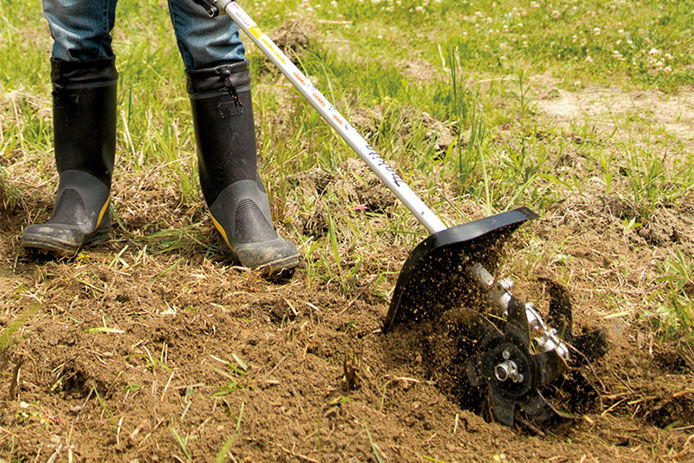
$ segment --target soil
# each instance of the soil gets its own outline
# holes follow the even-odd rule
[[[539,94],[535,102],[540,111],[555,119],[559,123],[569,127],[572,123],[590,121],[598,124],[606,130],[613,128],[615,120],[632,119],[640,119],[651,124],[653,130],[665,129],[675,139],[690,149],[694,146],[694,90],[691,86],[685,87],[679,92],[672,95],[667,95],[657,90],[647,90],[627,92],[619,88],[588,87],[580,91],[571,91],[554,87],[552,77],[543,76],[537,79],[545,90]]]
[[[149,188],[157,175],[128,173],[113,192],[118,216],[110,242],[61,260],[23,251],[18,240],[24,226],[47,217],[51,202],[50,186],[37,184],[31,173],[17,170],[13,186],[21,191],[21,201],[0,203],[0,329],[12,341],[0,358],[0,457],[19,461],[214,461],[221,449],[227,449],[225,461],[243,462],[414,461],[694,461],[694,355],[684,344],[658,342],[656,330],[639,316],[657,307],[647,293],[674,241],[690,256],[694,253],[694,208],[661,206],[641,229],[626,231],[622,225],[626,205],[598,188],[557,203],[543,218],[530,223],[509,243],[521,257],[502,269],[516,278],[518,294],[547,311],[547,289],[540,277],[564,281],[572,297],[576,332],[599,328],[608,332],[608,354],[580,370],[602,394],[600,409],[580,415],[564,429],[513,429],[488,421],[466,408],[441,384],[432,358],[417,327],[402,326],[385,335],[380,331],[390,302],[381,289],[392,289],[410,248],[385,239],[378,242],[374,274],[386,275],[383,280],[364,278],[348,291],[335,282],[317,282],[302,270],[286,281],[269,281],[236,266],[223,254],[201,203],[189,207],[176,201],[176,193]],[[352,162],[345,167],[345,180],[308,174],[294,181],[319,196],[327,188],[335,188],[355,202],[384,215],[396,204]],[[326,232],[326,211],[307,216],[290,209],[281,233],[291,236],[292,228],[317,237]],[[472,202],[460,205],[478,219],[482,209]],[[614,301],[620,301],[626,314],[614,316]]]

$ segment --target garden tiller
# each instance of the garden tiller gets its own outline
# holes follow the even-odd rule
[[[511,293],[513,283],[508,279],[496,279],[491,273],[496,269],[502,246],[512,232],[525,222],[538,216],[525,207],[449,228],[417,196],[246,13],[237,3],[231,0],[195,0],[214,18],[223,10],[279,69],[296,88],[427,229],[430,235],[411,252],[400,273],[382,331],[386,333],[426,326],[427,349],[433,357],[437,375],[461,404],[484,414],[489,419],[511,426],[515,423],[526,424],[532,429],[547,428],[599,407],[599,393],[576,368],[605,352],[605,339],[601,330],[575,336],[572,331],[571,305],[566,290],[558,284],[546,281],[551,298],[546,322],[533,304],[522,302]]]

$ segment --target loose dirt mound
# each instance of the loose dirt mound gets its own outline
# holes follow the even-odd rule
[[[44,260],[21,253],[16,240],[29,217],[22,211],[13,216],[3,216],[2,259],[10,270],[1,275],[3,314],[17,313],[38,305],[38,311],[19,331],[18,343],[3,353],[1,425],[4,450],[19,458],[72,458],[78,461],[131,461],[212,460],[226,442],[235,461],[419,461],[429,457],[445,461],[534,460],[587,461],[620,458],[649,462],[655,455],[684,461],[692,456],[692,439],[687,436],[692,424],[693,382],[680,374],[672,375],[672,362],[655,362],[646,337],[634,326],[613,327],[610,354],[587,372],[604,394],[604,411],[581,418],[567,435],[522,436],[462,409],[430,379],[418,340],[404,331],[385,336],[378,333],[388,304],[366,288],[344,296],[331,285],[308,289],[300,273],[287,283],[276,285],[230,267],[221,257],[207,257],[203,247],[152,255],[119,232],[110,244],[65,261]],[[580,309],[594,311],[593,291],[578,278],[574,288]],[[581,220],[550,218],[551,225],[564,224],[580,234]],[[554,240],[560,240],[564,229],[547,224]],[[601,236],[607,248],[621,241]],[[0,322],[6,329],[13,319],[6,314]],[[610,327],[610,320],[587,323]],[[603,252],[595,247],[588,260]],[[153,196],[147,199],[155,206],[160,200]],[[529,286],[526,291],[542,296]]]
[[[271,34],[271,40],[296,64],[298,64],[298,57],[308,49],[317,32],[313,23],[305,18],[294,18],[286,21]]]

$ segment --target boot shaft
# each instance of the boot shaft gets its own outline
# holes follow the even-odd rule
[[[70,62],[52,60],[54,146],[57,169],[59,173],[71,170],[86,172],[101,181],[106,187],[110,187],[115,155],[116,129],[117,73],[113,59]]]
[[[187,72],[189,93],[195,130],[198,155],[200,182],[207,205],[212,205],[223,190],[234,183],[243,180],[253,180],[261,185],[257,176],[257,161],[256,142],[251,93],[250,75],[247,61]]]
[[[210,209],[213,224],[241,265],[251,268],[259,268],[266,274],[296,267],[298,263],[298,253],[295,245],[279,236],[274,228],[267,194],[258,175],[255,131],[251,98],[250,74],[247,61],[188,72],[188,86],[194,121],[198,151],[200,182],[205,199]]]
[[[111,221],[109,207],[110,187],[115,155],[117,73],[114,66],[114,59],[104,60],[72,62],[52,61],[54,141],[55,158],[59,177],[59,183],[53,215],[46,223],[29,225],[22,234],[22,245],[27,248],[36,248],[51,252],[74,254],[82,246],[105,241],[108,237]]]

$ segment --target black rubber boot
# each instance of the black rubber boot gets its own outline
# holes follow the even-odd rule
[[[297,249],[294,244],[278,236],[273,226],[267,194],[257,172],[257,158],[255,132],[251,98],[250,75],[247,61],[187,72],[189,93],[194,121],[198,151],[200,182],[205,199],[211,213],[214,225],[242,266],[259,270],[264,274],[274,274],[295,268],[299,261]]]
[[[74,253],[83,246],[102,242],[108,239],[111,222],[109,203],[110,189],[115,153],[117,73],[113,59],[74,62],[52,61],[54,143],[56,164],[59,175],[59,184],[52,216],[45,224],[30,225],[23,232],[22,245],[27,248],[36,248],[51,252]]]

